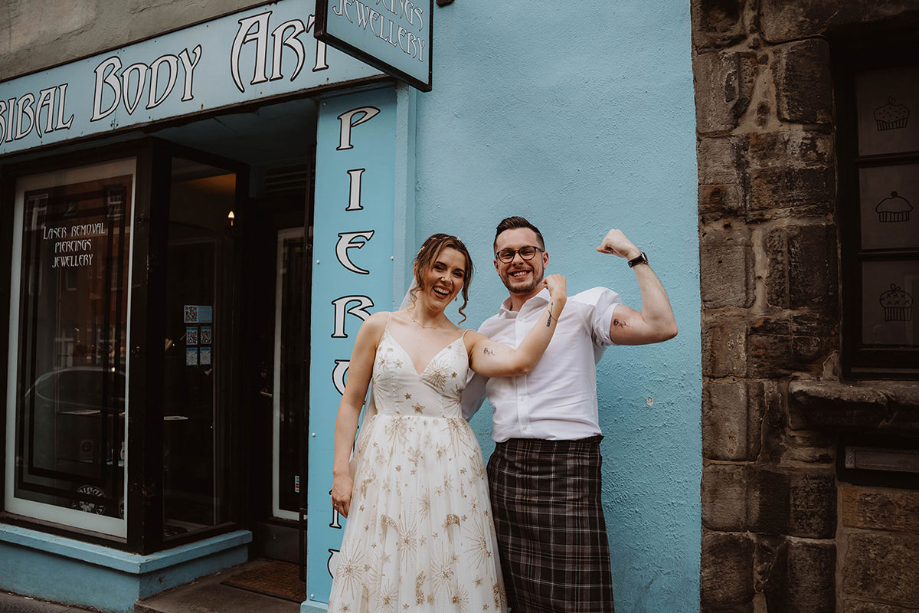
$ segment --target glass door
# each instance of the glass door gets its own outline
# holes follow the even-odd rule
[[[163,375],[163,535],[165,540],[181,538],[231,521],[233,497],[239,495],[238,477],[231,468],[234,431],[233,420],[240,388],[236,371],[239,360],[239,263],[236,254],[237,172],[184,157],[172,157],[164,306],[165,327]]]

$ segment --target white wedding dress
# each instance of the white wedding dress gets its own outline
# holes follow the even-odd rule
[[[371,404],[361,428],[352,462],[354,489],[328,608],[329,613],[474,612],[507,611],[484,464],[476,437],[461,415],[461,395],[467,380],[468,356],[461,336],[442,349],[419,375],[410,357],[386,327],[379,343],[373,368]]]

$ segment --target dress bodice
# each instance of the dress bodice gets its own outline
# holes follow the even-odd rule
[[[383,333],[376,352],[372,378],[374,402],[378,413],[382,415],[421,415],[429,417],[460,418],[462,392],[466,385],[468,365],[468,357],[462,335],[442,349],[433,357],[421,373],[416,371],[410,356],[387,329]]]

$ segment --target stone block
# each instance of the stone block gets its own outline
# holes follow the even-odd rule
[[[746,522],[747,467],[743,465],[727,464],[708,464],[703,469],[701,495],[702,493],[702,523],[707,529],[729,532],[744,531]]]
[[[725,216],[740,216],[744,211],[744,190],[740,184],[716,184],[714,185],[699,185],[699,210],[702,221],[707,222],[720,219]]]
[[[789,501],[788,534],[793,536],[824,539],[832,539],[836,531],[837,512],[837,500],[834,470],[817,470],[800,470],[789,473]]]
[[[746,385],[747,393],[747,457],[751,460],[756,460],[761,453],[767,407],[768,406],[763,382],[748,380]]]
[[[836,499],[835,478],[832,470],[799,470],[785,471],[768,468],[758,468],[749,475],[748,530],[767,535],[787,535],[814,538],[832,538],[836,528]]]
[[[756,549],[754,562],[755,582],[754,586],[756,591],[764,594],[770,610],[782,611],[787,610],[786,599],[788,591],[787,580],[787,551],[788,547],[786,537],[780,536],[758,535],[756,542]]]
[[[794,371],[792,364],[792,327],[790,321],[768,318],[764,318],[751,323],[747,339],[747,355],[750,376],[768,378],[787,375]]]
[[[835,225],[815,223],[814,224],[781,226],[773,229],[766,235],[764,249],[767,259],[766,293],[768,305],[787,309],[820,308],[827,317],[834,317],[838,309],[837,290],[838,286],[836,232]],[[806,346],[801,348],[802,353],[808,353]]]
[[[691,5],[694,44],[699,48],[724,47],[738,42],[744,38],[745,34],[742,17],[743,11],[743,0],[694,0]]]
[[[704,307],[712,309],[730,306],[744,308],[751,306],[754,300],[754,291],[753,252],[750,239],[750,231],[746,229],[721,231],[711,230],[702,232],[700,254],[701,296]]]
[[[744,151],[745,143],[743,137],[700,137],[697,143],[698,176],[700,184],[738,184],[741,180],[741,167],[744,162]]]
[[[919,8],[914,0],[887,0],[880,2],[873,0],[848,0],[842,3],[835,0],[797,0],[793,2],[786,0],[760,0],[759,22],[763,35],[767,40],[778,42],[816,36],[849,26],[864,28],[865,24],[879,22],[896,20],[898,25],[905,27],[919,23]]]
[[[906,608],[883,604],[847,599],[841,600],[841,613],[915,613],[917,609],[911,608]]]
[[[752,471],[749,477],[749,498],[747,508],[747,524],[749,530],[766,535],[782,535],[787,533],[790,504],[790,479],[787,473],[776,470],[765,468],[759,468]]]
[[[751,133],[746,136],[746,150],[748,166],[756,169],[792,167],[832,167],[835,163],[835,143],[832,135],[819,132],[798,129],[779,132]]]
[[[842,504],[841,517],[844,526],[854,528],[907,532],[919,534],[919,492],[914,490],[844,486],[842,490],[841,500]]]
[[[747,340],[748,360],[747,369],[750,376],[760,378],[772,378],[800,372],[819,373],[823,362],[838,345],[836,339],[838,322],[833,318],[828,318],[820,313],[805,313],[793,314],[784,318],[763,318],[750,323]]]
[[[847,596],[868,600],[881,600],[889,604],[914,607],[919,600],[919,536],[909,534],[853,533],[848,535],[842,573],[842,591]]]
[[[796,225],[788,232],[788,285],[789,307],[793,309],[805,307],[820,308],[829,316],[835,316],[838,304],[836,295],[838,286],[836,232],[835,225],[827,224]]]
[[[823,39],[812,39],[785,44],[775,50],[773,71],[777,102],[778,117],[784,121],[807,124],[830,124],[833,119],[833,95],[829,44]]]
[[[743,534],[707,532],[702,537],[700,607],[702,611],[719,612],[724,611],[752,613],[753,609],[752,599],[754,595],[753,582],[753,564],[755,544],[751,538]]]
[[[886,394],[876,389],[834,382],[796,381],[789,384],[789,426],[795,429],[821,428],[832,429],[875,429],[886,423],[888,415],[888,398]]]
[[[833,212],[836,191],[835,186],[835,175],[833,167],[803,168],[782,168],[750,169],[750,189],[748,201],[748,216],[752,219],[762,219],[787,216],[825,215]]]
[[[715,377],[736,376],[744,376],[746,372],[746,340],[747,328],[745,322],[723,321],[708,322],[704,327],[702,336],[703,376]]]
[[[825,432],[803,431],[790,429],[784,432],[783,443],[785,448],[781,458],[787,461],[814,464],[832,464],[834,460],[835,440],[833,436]]]
[[[788,548],[787,570],[788,578],[788,589],[787,608],[777,608],[776,611],[799,611],[813,613],[834,613],[836,600],[835,587],[836,547],[834,543],[817,543],[810,541],[802,541],[790,540]],[[770,606],[770,611],[774,609]]]
[[[757,70],[757,61],[754,53],[742,52],[712,52],[695,55],[693,73],[697,75],[695,91],[696,102],[697,130],[700,134],[730,131],[737,127],[739,121],[749,106]]]
[[[703,458],[715,460],[750,460],[748,440],[748,413],[747,390],[744,380],[710,380],[705,383],[703,389],[702,420],[702,434]]]

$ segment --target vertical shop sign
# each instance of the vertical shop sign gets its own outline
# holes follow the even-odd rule
[[[334,443],[334,426],[353,344],[360,325],[374,310],[389,310],[392,305],[396,122],[394,89],[384,89],[322,100],[318,118],[311,326],[308,479],[307,487],[308,531],[307,600],[326,603],[337,563],[345,519],[333,511],[330,497]]]
[[[429,92],[432,88],[433,0],[316,0],[316,25],[314,34],[317,39],[393,76],[424,92]]]

